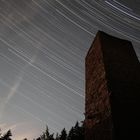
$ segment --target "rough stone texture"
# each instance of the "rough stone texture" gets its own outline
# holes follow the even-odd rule
[[[138,135],[136,127],[140,128],[139,122],[140,118],[138,111],[139,104],[140,90],[140,64],[133,48],[131,42],[114,37],[107,34],[103,32],[99,31],[96,36],[94,41],[90,48],[86,57],[86,93],[85,116],[85,130],[86,140],[118,140],[125,139],[128,137],[133,139]]]

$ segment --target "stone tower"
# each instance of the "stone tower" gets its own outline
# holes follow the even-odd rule
[[[99,30],[87,54],[86,59],[86,91],[85,114],[85,132],[86,140],[119,140],[129,138],[133,139],[138,136],[137,130],[140,130],[140,124],[139,126],[140,118],[139,104],[140,96],[140,64],[138,60],[135,52],[132,45],[130,41],[120,39],[109,35]]]

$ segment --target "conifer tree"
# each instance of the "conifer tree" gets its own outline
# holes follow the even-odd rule
[[[0,139],[1,140],[13,140],[10,138],[12,135],[11,130],[9,130],[2,136],[0,135],[1,136]]]
[[[67,138],[67,133],[65,129],[65,128],[61,131],[60,140],[66,140]]]
[[[68,140],[73,140],[74,136],[74,128],[72,127],[69,132],[67,139]]]
[[[54,134],[50,134],[48,126],[46,126],[46,129],[44,133],[43,131],[43,134],[38,138],[35,140],[54,140]]]

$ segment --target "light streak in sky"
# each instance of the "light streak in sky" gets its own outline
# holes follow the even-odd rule
[[[4,102],[3,100],[0,104],[1,105],[0,112],[0,116],[1,118],[5,107],[10,100],[15,94],[17,92],[18,88],[20,85],[22,81],[24,74],[24,70],[28,67],[28,63],[29,65],[35,61],[35,57],[33,56],[34,57],[30,60],[31,61],[27,63],[20,72],[18,76],[17,75],[17,79],[14,85],[12,86],[14,87],[11,87],[10,91],[7,96],[4,100]],[[5,42],[5,43],[9,45],[9,44]]]
[[[80,25],[76,23],[76,22],[69,18],[70,17],[65,16],[65,14],[56,9],[57,12],[63,16],[68,20],[77,26],[91,35],[95,35],[94,34],[84,28]]]
[[[140,43],[139,36],[139,26],[140,28],[139,17],[134,18],[135,15],[131,9],[115,0],[112,1],[108,0],[79,0],[81,1],[73,0],[31,0],[25,1],[11,0],[9,1],[0,1],[0,49],[0,67],[1,65],[0,74],[0,86],[2,89],[0,92],[0,115],[3,114],[0,120],[1,121],[8,123],[13,123],[17,120],[27,124],[27,129],[29,125],[33,128],[36,124],[39,131],[44,124],[49,124],[51,130],[58,131],[63,127],[67,129],[70,128],[75,121],[83,119],[84,107],[84,80],[85,76],[84,69],[84,58],[89,47],[98,29],[119,37],[131,40],[139,45],[135,46],[138,48]],[[18,130],[23,125],[13,124],[13,128],[17,127]],[[11,117],[8,122],[7,113],[8,115],[10,109]],[[17,140],[24,136],[18,134],[16,140]],[[26,132],[25,136],[34,137],[30,135],[31,134]],[[26,123],[32,119],[33,123]],[[0,126],[5,127],[4,123],[0,125]],[[140,50],[137,49],[138,54],[140,54]],[[132,13],[132,16],[128,15]]]
[[[49,77],[55,81],[59,83],[65,87],[72,91],[76,94],[83,98],[84,98],[84,95],[80,94],[74,90],[63,83],[59,81],[50,75],[48,74],[44,71],[38,67],[33,64],[34,60],[35,59],[31,59],[31,61],[28,61],[21,56],[11,50],[10,51],[12,52],[20,58],[27,62],[27,63],[39,71],[45,75]],[[25,66],[25,68],[26,68],[26,67]]]
[[[15,52],[10,49],[8,50],[12,52],[13,52],[13,53],[26,62],[27,62],[27,64],[31,65],[33,67],[38,70],[45,75],[49,77],[55,81],[59,83],[70,90],[74,93],[78,95],[83,98],[84,98],[84,95],[80,94],[71,88],[69,87],[65,84],[61,82],[52,76],[48,74],[44,71],[38,67],[33,64],[35,57],[34,57],[29,61],[28,61],[24,58]],[[11,45],[5,41],[1,39],[1,41],[2,41],[6,44],[11,47]],[[26,66],[22,69],[27,69],[25,68],[29,65],[24,65]],[[23,73],[24,72],[21,72],[21,76]],[[14,94],[14,92],[11,93]]]
[[[36,40],[30,35],[24,31],[20,28],[18,27],[4,16],[5,15],[0,15],[3,16],[5,18],[6,18],[7,21],[11,23],[9,24],[12,24],[20,31],[26,35],[24,37],[20,32],[18,32],[15,30],[9,25],[7,26],[10,28],[15,32],[21,36],[23,36],[24,39],[25,37],[26,36],[30,38],[26,40],[30,41],[28,42],[31,42],[32,45],[34,45],[33,42],[37,44],[35,45],[42,46],[47,49],[47,50],[49,53],[49,54],[44,51],[41,47],[39,47],[33,46],[35,47],[48,56],[50,54],[54,55],[53,56],[53,58],[51,57],[48,58],[52,60],[50,61],[53,61],[56,63],[57,60],[61,66],[66,68],[67,70],[71,71],[71,69],[69,65],[68,65],[64,62],[57,56],[57,59],[56,57],[54,61],[54,59],[55,54],[50,50],[46,48],[44,44],[41,42]],[[58,45],[63,46],[63,44],[58,41],[45,32],[41,29],[39,28],[26,18],[26,22],[27,20],[32,26],[33,27],[34,27],[42,33],[43,33],[43,35],[49,38],[53,41],[57,43]],[[79,74],[79,72],[73,68],[72,70]],[[18,14],[21,14],[19,15],[23,16],[19,11]],[[6,23],[4,22],[4,24],[8,24]],[[65,65],[62,64],[65,63]],[[5,42],[7,43],[6,40]],[[81,74],[80,76],[82,76]]]
[[[5,101],[5,106],[9,101],[12,97],[13,97],[17,90],[21,82],[23,77],[21,76],[19,76],[18,79],[14,85],[10,90],[10,92],[9,92],[7,97]]]
[[[56,0],[57,2],[70,12],[77,17],[85,22],[87,22],[89,24],[86,20],[74,12],[69,8],[63,4],[63,3],[58,0]],[[92,32],[91,35],[93,35]],[[85,30],[84,28],[83,30]],[[86,29],[86,31],[87,31],[87,30]]]
[[[131,14],[119,8],[108,1],[105,1],[106,3],[118,10],[122,12],[123,13],[124,13],[129,16],[135,19],[140,21],[140,18],[137,16]]]
[[[18,109],[26,114],[30,115],[31,117],[40,122],[43,124],[47,123],[41,119],[40,118],[36,116],[31,113],[29,113],[31,112],[26,110],[22,107],[18,106],[14,104],[11,104],[15,107],[18,108]]]
[[[115,0],[113,0],[114,2],[123,7],[131,11],[134,11],[132,9],[126,6]]]
[[[18,89],[18,88],[20,85],[22,81],[24,74],[25,69],[27,69],[30,64],[31,66],[32,62],[33,64],[36,58],[36,52],[35,55],[29,60],[31,61],[28,61],[26,60],[27,63],[25,65],[21,70],[19,73],[19,76],[18,74],[17,79],[14,85],[13,86],[12,88],[11,86],[10,92],[9,92],[7,97],[5,98],[7,99],[3,99],[5,100],[1,103],[0,114],[2,116],[4,109],[7,104],[10,100],[15,94]],[[1,38],[0,39],[1,41],[10,47],[9,49],[8,50],[12,52],[16,55],[18,54],[11,49],[10,48],[12,48],[12,46]],[[17,56],[20,57],[20,55]]]
[[[2,101],[0,105],[2,105],[0,107],[3,107],[1,108],[0,109],[0,114],[1,118],[4,111],[5,106],[10,103],[7,101],[11,101],[10,100],[14,95],[17,91],[16,91],[18,87],[20,84],[21,83],[17,84],[17,82],[12,88],[11,86],[10,93],[9,91],[7,98],[6,96],[6,100],[5,98],[3,102]],[[34,115],[23,108],[14,104],[11,105],[17,108],[27,114],[28,114],[37,120],[43,123],[45,123],[45,122]],[[3,81],[1,81],[0,82],[2,82],[2,84],[4,84],[8,89],[9,87],[9,85]],[[5,122],[5,125],[1,125],[0,123],[0,126],[3,128],[6,124]]]
[[[1,100],[0,107],[1,105],[0,110],[0,119],[2,117],[4,109],[7,104],[10,100],[15,94],[22,80],[22,77],[18,77],[18,79],[14,85],[15,86],[11,87],[10,92],[9,92],[7,97],[2,101]]]

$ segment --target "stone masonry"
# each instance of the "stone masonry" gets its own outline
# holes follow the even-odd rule
[[[135,52],[132,45],[130,41],[120,39],[109,35],[99,30],[87,54],[86,59],[86,90],[85,113],[85,136],[86,140],[119,140],[129,138],[133,139],[138,135],[137,131],[137,127],[140,128],[139,122],[140,118],[138,111],[140,95],[140,64],[138,60]]]

